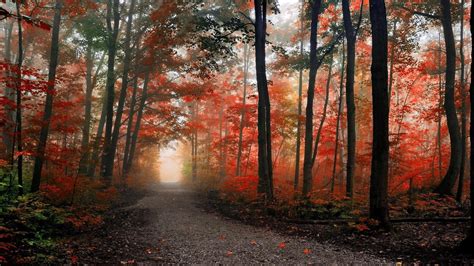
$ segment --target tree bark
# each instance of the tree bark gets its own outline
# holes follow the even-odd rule
[[[355,66],[355,56],[356,34],[352,21],[350,11],[350,5],[349,0],[342,0],[343,14],[344,29],[347,42],[347,56],[346,91],[347,125],[347,155],[346,188],[346,196],[352,199],[353,197],[353,183],[355,168],[356,142],[356,127],[354,86]]]
[[[389,136],[388,78],[388,71],[387,67],[388,55],[388,40],[386,10],[384,0],[370,0],[370,17],[372,33],[372,64],[371,69],[373,112],[373,130],[372,159],[370,183],[370,218],[378,220],[382,226],[389,227],[389,215],[387,195],[388,183]]]
[[[268,91],[268,86],[266,74],[265,52],[266,36],[266,22],[267,0],[254,0],[255,12],[255,47],[256,69],[258,96],[258,172],[259,176],[258,185],[258,193],[265,193],[267,199],[270,200],[273,198],[273,185],[272,162],[271,137],[270,101]]]
[[[136,0],[131,0],[128,16],[127,22],[126,33],[124,44],[125,54],[123,63],[122,84],[120,92],[118,105],[117,107],[115,120],[109,148],[103,161],[103,170],[104,168],[103,176],[110,180],[113,175],[114,164],[116,151],[120,133],[120,129],[122,125],[122,118],[126,97],[128,86],[131,57],[131,49],[130,45],[131,41],[131,35],[133,16]]]
[[[14,159],[13,152],[15,143],[13,135],[15,130],[14,126],[15,124],[15,110],[9,104],[4,105],[5,117],[5,124],[3,128],[3,142],[5,146],[5,159],[9,161],[13,168],[14,163]],[[9,22],[5,22],[4,35],[4,60],[10,64],[12,59],[11,53],[12,35],[14,22],[7,21]],[[15,102],[15,84],[12,84],[12,82],[6,82],[4,92],[5,97],[11,101],[12,103]],[[5,74],[9,77],[13,76],[10,69]]]
[[[47,142],[52,114],[56,77],[56,73],[59,55],[59,35],[61,19],[62,0],[56,0],[52,32],[51,50],[48,77],[48,89],[46,97],[45,109],[42,121],[43,122],[41,127],[40,136],[36,153],[35,158],[34,168],[31,188],[31,192],[35,192],[39,190],[41,179],[41,175],[43,163],[44,162],[45,150]]]
[[[440,4],[442,13],[442,23],[446,49],[446,62],[445,85],[445,96],[444,107],[446,115],[451,146],[449,167],[447,172],[440,184],[435,190],[435,192],[444,195],[451,195],[460,170],[461,162],[461,140],[455,102],[455,79],[456,55],[454,35],[452,26],[451,9],[451,4],[449,0],[440,0]]]
[[[107,43],[108,57],[106,87],[106,117],[105,134],[101,167],[101,175],[105,182],[105,186],[110,186],[112,182],[112,176],[113,162],[109,164],[110,158],[114,156],[112,148],[112,135],[114,111],[115,89],[115,69],[114,71],[117,48],[117,39],[119,28],[120,17],[119,10],[120,0],[107,0],[107,13],[106,17],[107,25]],[[112,24],[112,19],[114,23]]]
[[[313,109],[315,85],[317,70],[317,33],[321,4],[321,0],[313,0],[311,8],[311,25],[310,48],[310,68],[308,89],[307,96],[306,116],[305,127],[304,161],[303,164],[303,195],[306,196],[312,191],[312,166],[313,124]]]

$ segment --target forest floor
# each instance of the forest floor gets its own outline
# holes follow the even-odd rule
[[[474,264],[474,257],[462,253],[457,248],[466,235],[469,229],[469,222],[464,221],[458,222],[433,222],[429,221],[394,223],[390,231],[373,229],[358,231],[348,223],[340,223],[335,220],[320,221],[328,223],[309,223],[312,221],[297,220],[297,223],[277,217],[257,204],[230,204],[212,195],[209,198],[207,207],[209,212],[215,212],[246,224],[262,228],[285,235],[323,244],[338,247],[337,249],[355,253],[364,253],[391,261],[407,264],[465,264],[470,265]]]
[[[320,242],[309,237],[285,234],[269,227],[249,225],[225,216],[218,212],[210,211],[205,198],[190,190],[175,184],[155,184],[149,193],[135,204],[113,210],[104,226],[99,230],[67,239],[62,245],[66,256],[65,261],[82,263],[105,264],[114,264],[143,263],[147,264],[164,263],[207,264],[213,263],[234,264],[264,263],[289,264],[335,263],[339,264],[358,263],[387,263],[392,261],[361,251],[355,251],[332,244]]]

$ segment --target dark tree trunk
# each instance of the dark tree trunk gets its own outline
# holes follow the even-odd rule
[[[389,138],[389,134],[388,79],[388,71],[387,67],[388,55],[388,40],[386,10],[384,0],[370,0],[370,15],[372,34],[372,64],[371,69],[373,112],[373,130],[372,159],[370,183],[370,218],[378,220],[382,226],[389,227],[389,214],[387,197],[388,181]]]
[[[89,162],[89,155],[90,157],[89,149],[90,129],[92,102],[93,83],[92,79],[93,57],[92,46],[90,42],[87,47],[86,58],[86,90],[84,107],[85,111],[84,122],[82,130],[81,150],[82,154],[81,159],[79,165],[79,174],[84,175],[87,173],[87,165]]]
[[[135,153],[136,147],[137,144],[139,131],[141,126],[141,122],[146,102],[148,96],[147,92],[148,90],[149,74],[148,72],[145,76],[144,80],[142,93],[139,104],[135,126],[131,139],[130,149],[128,157],[127,167],[126,168],[128,172],[131,169]]]
[[[465,79],[465,67],[464,44],[464,10],[465,0],[461,0],[461,4],[460,15],[461,19],[460,28],[460,49],[461,71],[460,75],[461,95],[461,157],[459,178],[457,191],[456,196],[457,201],[462,202],[465,170],[466,154],[466,140],[467,136],[466,127],[467,122],[466,105]]]
[[[296,152],[295,165],[294,188],[295,192],[298,189],[300,172],[300,159],[301,153],[300,155],[301,145],[301,126],[302,106],[302,101],[303,79],[303,66],[299,70],[298,93],[298,114],[297,119]],[[306,2],[302,1],[301,11],[300,26],[300,32],[301,36],[300,45],[300,57],[303,58],[304,48],[303,32],[304,30],[304,6]]]
[[[45,152],[49,131],[50,122],[52,115],[54,93],[55,89],[56,73],[58,63],[59,51],[59,35],[61,18],[62,0],[57,0],[55,6],[55,10],[52,31],[51,51],[50,58],[48,78],[48,91],[46,97],[45,109],[42,121],[42,125],[35,159],[33,175],[32,179],[31,192],[35,192],[39,190],[40,185],[42,168],[44,160]]]
[[[236,176],[240,176],[241,174],[242,149],[243,141],[243,133],[245,126],[246,103],[247,91],[247,84],[249,64],[249,57],[250,53],[249,51],[248,44],[245,44],[244,49],[244,72],[243,91],[243,95],[241,115],[240,122],[239,131],[238,148],[236,168]]]
[[[273,197],[273,185],[272,164],[270,110],[270,104],[266,74],[265,52],[266,36],[266,22],[267,0],[255,0],[255,41],[256,66],[256,70],[258,94],[258,170],[259,177],[258,188],[258,193],[265,193],[267,199],[271,200]]]
[[[114,111],[115,89],[115,71],[114,71],[117,48],[117,39],[119,28],[120,17],[119,10],[120,0],[107,0],[107,13],[106,17],[107,23],[107,42],[108,56],[106,88],[106,117],[105,134],[101,168],[100,172],[107,186],[111,185],[112,179],[113,162],[109,163],[111,156],[113,159],[112,142],[112,135]],[[111,24],[113,19],[113,25]]]
[[[122,83],[121,87],[113,130],[109,147],[104,160],[102,162],[104,171],[103,176],[110,180],[113,175],[114,164],[116,151],[120,133],[120,129],[122,125],[122,118],[126,97],[128,85],[131,57],[131,49],[130,45],[131,41],[131,35],[133,15],[135,6],[135,0],[131,0],[127,22],[125,41],[124,45],[125,53],[123,64]]]
[[[17,172],[19,189],[19,193],[21,196],[24,192],[23,185],[23,158],[22,125],[22,99],[21,84],[22,74],[23,52],[23,37],[21,21],[20,7],[20,3],[18,0],[16,3],[16,9],[18,17],[18,51],[17,72],[15,84],[16,94],[16,127],[15,134],[16,138],[18,155],[17,164]],[[12,159],[13,157],[13,148],[12,151]]]
[[[307,195],[312,189],[312,166],[313,124],[313,109],[315,85],[316,76],[318,67],[317,62],[317,33],[321,4],[321,0],[313,0],[311,8],[311,25],[310,48],[310,69],[308,85],[307,100],[306,112],[305,131],[304,159],[303,166],[303,195]]]
[[[435,190],[435,192],[444,195],[448,195],[452,194],[454,186],[460,170],[461,162],[461,139],[458,120],[456,112],[455,97],[455,82],[456,52],[454,36],[452,27],[451,8],[451,4],[449,0],[440,0],[442,15],[442,23],[446,49],[446,63],[445,86],[445,96],[444,107],[447,119],[448,131],[449,131],[451,147],[449,168],[447,172],[440,184]]]
[[[347,42],[347,63],[346,86],[347,123],[347,133],[348,137],[347,142],[347,156],[346,191],[346,196],[352,198],[353,196],[353,183],[355,167],[356,143],[356,131],[354,89],[355,63],[355,56],[356,34],[351,17],[349,4],[349,0],[342,0],[343,14],[343,18],[345,34]]]
[[[136,97],[138,86],[138,77],[135,77],[133,83],[133,87],[132,98],[130,104],[128,118],[127,130],[125,138],[125,142],[123,162],[122,171],[122,177],[125,178],[128,173],[129,169],[127,169],[128,163],[128,159],[130,150],[131,138],[133,123],[134,111],[136,103]]]

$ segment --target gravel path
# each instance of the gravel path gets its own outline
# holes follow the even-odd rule
[[[155,236],[160,239],[162,253],[173,263],[200,264],[222,263],[227,264],[257,264],[261,263],[284,264],[385,264],[390,262],[367,254],[353,252],[332,246],[323,245],[311,240],[281,235],[272,231],[243,224],[223,217],[218,214],[208,213],[196,206],[200,203],[194,193],[175,184],[156,185],[156,194],[142,199],[135,205],[128,208],[150,209],[155,217],[151,217],[145,229],[149,230],[150,237]]]

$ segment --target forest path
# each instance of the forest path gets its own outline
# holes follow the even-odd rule
[[[223,217],[216,213],[208,213],[199,207],[200,199],[190,190],[182,187],[176,183],[171,184],[159,184],[152,186],[155,193],[142,199],[135,205],[127,208],[144,209],[149,209],[153,215],[150,216],[145,229],[149,230],[149,238],[155,237],[160,239],[162,254],[173,263],[208,264],[213,263],[236,264],[262,263],[285,264],[302,264],[321,263],[342,264],[355,263],[359,264],[376,263],[388,263],[385,260],[368,255],[354,252],[332,246],[327,246],[311,240],[298,237],[284,236],[273,231],[248,225]]]

